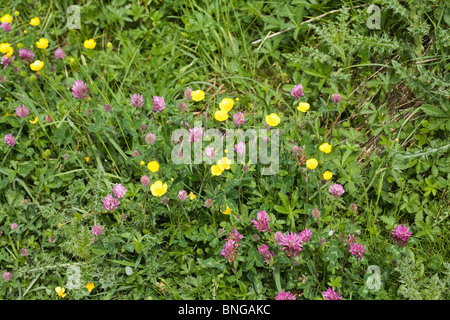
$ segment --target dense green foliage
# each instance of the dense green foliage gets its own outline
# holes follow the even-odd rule
[[[0,70],[0,142],[0,273],[12,272],[11,281],[0,281],[1,299],[56,299],[55,286],[65,287],[68,299],[273,299],[281,289],[297,294],[297,299],[323,299],[322,292],[332,286],[346,299],[450,299],[449,221],[450,153],[450,77],[449,73],[450,15],[447,1],[422,0],[402,1],[397,0],[373,1],[381,10],[380,29],[369,29],[366,23],[371,16],[368,2],[339,0],[221,1],[150,1],[80,1],[81,29],[68,29],[66,9],[76,1],[3,1],[0,13],[14,16],[10,33],[0,30],[1,43],[9,43],[14,48],[15,64]],[[175,145],[170,134],[184,122],[202,121],[207,128],[235,128],[232,119],[220,123],[212,117],[222,99],[228,97],[236,100],[233,110],[245,113],[245,128],[264,129],[265,116],[274,112],[280,116],[280,167],[277,175],[260,175],[261,164],[250,164],[247,173],[242,164],[234,164],[220,176],[211,176],[209,164],[173,165],[170,155]],[[297,265],[274,244],[273,235],[256,231],[251,220],[263,209],[269,214],[271,231],[312,231],[311,241],[305,244]],[[227,235],[234,228],[243,235],[236,259],[230,264],[221,254]],[[128,189],[116,212],[102,211],[102,201],[118,182]],[[142,175],[168,183],[167,205],[139,182]],[[28,48],[46,65],[40,72],[33,71],[19,59],[18,48]],[[391,238],[392,230],[400,224],[409,226],[413,234],[406,247],[398,247]],[[352,233],[367,250],[360,262],[349,253],[345,240]],[[84,80],[90,89],[90,100],[81,102],[72,96],[71,87],[75,80]],[[299,112],[290,92],[294,85],[302,83],[305,94],[300,100],[312,105],[306,113]],[[302,146],[306,156],[319,161],[317,170],[309,170],[292,154],[293,145]],[[268,267],[257,249],[263,242],[269,244],[276,255],[275,263]],[[204,90],[206,99],[195,103],[184,98],[185,87]],[[379,266],[381,286],[374,289],[370,284],[368,266]],[[153,112],[152,96],[164,97],[167,108],[161,113]],[[341,198],[332,197],[327,189],[333,183],[340,183],[346,190]],[[130,106],[130,95],[141,93],[146,104],[140,109]],[[15,109],[23,104],[32,112],[24,119],[14,116]],[[158,161],[160,169],[154,174],[139,162]],[[197,197],[180,202],[178,191],[184,189]],[[46,50],[37,49],[35,43],[40,37],[50,40]],[[83,41],[93,38],[97,43],[94,50],[83,48]],[[67,56],[61,61],[52,54],[56,48],[63,48]],[[11,148],[2,139],[11,132],[17,141]],[[104,233],[95,238],[91,231],[93,225],[102,225]],[[156,144],[148,145],[144,139],[147,132],[156,135]],[[326,141],[334,148],[326,155],[318,147]],[[332,182],[321,179],[324,170],[333,172]],[[28,22],[37,15],[42,22],[35,28]],[[338,105],[330,100],[335,92],[343,97]],[[188,104],[187,112],[178,111],[180,101]],[[320,218],[311,217],[314,208],[321,210]],[[91,293],[84,286],[89,282],[96,284]],[[227,204],[232,210],[230,215],[222,214]],[[113,112],[104,112],[104,104],[110,104]],[[204,205],[207,199],[215,200],[210,208]],[[20,254],[23,248],[29,249],[27,257]],[[44,120],[50,114],[53,122]]]

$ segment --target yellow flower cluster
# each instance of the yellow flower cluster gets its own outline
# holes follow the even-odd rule
[[[31,18],[30,25],[34,26],[38,26],[40,23],[40,19],[37,17],[36,17],[32,19]]]
[[[231,213],[232,209],[229,208],[228,204],[226,204],[226,210],[224,211],[221,210],[221,213],[227,215],[229,215]]]
[[[150,186],[150,190],[153,196],[161,197],[162,196],[167,192],[168,186],[166,183],[162,183],[162,181],[158,180]]]
[[[268,114],[265,118],[265,120],[270,126],[274,127],[277,126],[280,122],[281,120],[280,118],[277,114],[273,113],[269,115]]]
[[[191,95],[192,99],[197,102],[198,102],[204,99],[205,95],[204,91],[200,90],[196,90],[191,93]]]
[[[84,43],[84,47],[87,49],[94,49],[96,45],[96,43],[94,39],[88,39],[90,40],[85,40]]]
[[[231,160],[226,157],[224,157],[218,161],[216,165],[211,166],[211,173],[216,176],[218,176],[222,174],[224,170],[227,170],[231,168]]]
[[[40,38],[39,41],[36,42],[36,46],[40,49],[46,49],[48,46],[49,42],[48,40],[44,38]]]
[[[311,158],[306,161],[306,165],[310,170],[314,170],[318,165],[318,163],[317,159],[313,158]],[[325,153],[330,153],[331,151],[331,145],[327,143],[323,143],[323,144],[319,146],[319,150]],[[323,174],[323,179],[325,180],[329,180],[333,177],[333,173],[329,171],[325,171]]]
[[[156,161],[152,161],[147,164],[147,168],[153,173],[156,173],[159,169],[159,165]]]
[[[310,107],[309,103],[305,102],[300,102],[297,107],[298,110],[305,113]]]
[[[9,58],[13,53],[14,51],[12,47],[11,47],[9,43],[1,43],[0,46],[0,52],[4,54]]]
[[[12,16],[8,14],[3,15],[0,19],[0,22],[3,23],[11,23],[12,21]]]
[[[219,110],[216,111],[214,115],[214,118],[218,121],[222,122],[228,119],[229,115],[228,114],[229,110],[230,112],[234,106],[234,100],[230,98],[223,98],[221,102],[219,104]]]
[[[35,71],[39,71],[43,68],[44,64],[44,62],[40,60],[37,60],[30,64],[30,66],[31,70]]]
[[[59,286],[55,288],[56,294],[57,292],[57,297],[60,298],[64,298],[66,296],[65,292],[65,288],[63,287],[59,287]]]

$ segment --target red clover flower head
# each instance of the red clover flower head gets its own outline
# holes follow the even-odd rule
[[[4,29],[5,32],[9,33],[11,30],[11,24],[7,22],[3,22],[5,23],[1,23],[0,27]]]
[[[16,142],[13,136],[11,135],[13,134],[9,134],[5,135],[4,140],[4,144],[5,142],[8,146],[12,147],[14,146]]]
[[[294,85],[294,86],[291,91],[291,96],[297,99],[303,96],[304,94],[303,88],[302,84],[297,84],[299,85]]]
[[[233,115],[233,120],[236,126],[238,126],[244,124],[246,120],[245,117],[245,115],[241,112],[239,112]]]
[[[89,90],[86,83],[81,80],[78,80],[74,82],[72,86],[72,93],[75,98],[82,100],[87,100],[89,96]]]
[[[186,191],[184,190],[180,190],[178,194],[178,198],[182,201],[185,201],[186,200],[188,195]]]
[[[342,99],[341,95],[337,93],[336,93],[332,95],[331,98],[332,102],[337,103],[335,104],[339,103]]]
[[[163,111],[165,108],[166,107],[165,102],[163,97],[153,96],[153,104],[155,106],[151,109],[158,113]]]
[[[326,291],[322,292],[323,296],[325,300],[341,300],[342,298],[334,289],[334,287],[332,288],[329,287]]]
[[[24,49],[19,49],[19,55],[20,59],[24,62],[31,63],[33,61],[34,57],[34,53],[31,51],[27,49],[23,48]]]
[[[190,141],[193,142],[197,142],[202,138],[203,134],[203,129],[200,127],[195,127],[191,129],[189,129],[190,133]]]
[[[283,291],[279,292],[275,298],[275,300],[296,300],[296,294],[293,294],[289,292],[288,292]]]
[[[342,196],[342,195],[345,191],[342,185],[336,183],[330,186],[329,191],[335,198],[338,198]]]
[[[21,118],[24,118],[29,115],[30,111],[31,110],[27,109],[25,105],[21,105],[23,106],[19,106],[15,111],[16,115]]]
[[[392,238],[396,244],[400,246],[400,247],[405,246],[408,242],[412,234],[412,232],[409,232],[409,227],[403,226],[404,225],[399,225],[393,230],[392,234]]]
[[[263,256],[264,262],[265,263],[270,264],[273,260],[274,254],[268,249],[270,249],[268,245],[267,244],[263,244],[258,248],[258,252]]]
[[[63,60],[66,56],[66,55],[63,49],[59,48],[54,51],[55,58],[56,57],[58,59]]]
[[[149,177],[144,175],[144,177],[143,175],[140,179],[141,185],[145,187],[149,185],[150,184],[150,180]]]
[[[270,219],[266,212],[264,211],[259,211],[261,212],[257,212],[257,220],[253,219],[251,220],[253,223],[255,228],[260,231],[263,232],[269,231],[270,233],[270,229],[269,225]]]
[[[285,252],[288,257],[292,257],[299,256],[303,246],[302,243],[302,239],[299,234],[298,234],[291,231],[286,233],[282,234],[278,242],[278,245],[280,245],[282,250],[285,251]]]
[[[133,94],[130,99],[130,105],[135,107],[138,108],[142,108],[144,104],[144,100],[142,95],[138,94]]]
[[[359,262],[363,255],[363,254],[367,252],[365,249],[365,246],[362,245],[358,243],[352,243],[354,244],[350,244],[350,247],[349,252],[350,252],[352,256],[357,256]]]
[[[121,184],[116,184],[113,188],[113,192],[115,197],[119,199],[120,199],[124,198],[126,191],[125,187]]]
[[[92,228],[92,232],[96,237],[102,234],[103,232],[103,230],[101,226],[99,225],[97,225]]]
[[[117,209],[117,208],[120,203],[120,201],[115,198],[110,194],[108,194],[102,201],[104,205],[103,208],[105,210],[109,211],[113,211]]]
[[[312,233],[310,229],[305,229],[304,231],[300,232],[300,234],[299,235],[302,240],[302,242],[309,242],[311,239]]]

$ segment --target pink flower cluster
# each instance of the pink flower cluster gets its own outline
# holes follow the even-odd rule
[[[267,244],[263,244],[258,248],[258,252],[263,256],[264,262],[265,263],[269,264],[273,261],[274,253],[270,251],[270,249],[268,245]]]
[[[87,100],[89,97],[89,88],[88,88],[86,83],[81,80],[78,80],[74,82],[72,86],[72,93],[75,98],[82,100]]]
[[[237,250],[240,245],[239,243],[243,236],[234,228],[233,231],[228,234],[226,240],[224,247],[220,254],[226,258],[230,264],[236,259],[238,252]]]
[[[392,234],[392,238],[394,241],[394,243],[401,247],[406,245],[408,242],[413,232],[409,232],[409,227],[403,226],[404,225],[399,225],[393,230]]]
[[[342,296],[338,295],[340,294],[333,289],[335,288],[331,288],[329,287],[326,291],[322,292],[323,296],[325,300],[341,300],[342,298]]]
[[[362,245],[358,243],[353,243],[351,244],[350,245],[349,252],[350,252],[352,256],[356,256],[359,262],[363,255],[363,254],[367,252],[365,249],[365,246]]]
[[[25,105],[23,105],[16,108],[15,112],[18,117],[23,118],[24,118],[29,115],[30,111],[31,110],[27,109]]]
[[[288,257],[296,257],[300,258],[300,253],[302,250],[303,246],[302,241],[303,243],[303,237],[298,234],[291,231],[290,232],[282,233],[278,231],[275,235],[275,239],[278,244]]]
[[[348,246],[349,244],[349,252],[350,252],[352,256],[356,256],[358,260],[359,261],[367,251],[366,249],[365,251],[365,246],[357,242],[357,240],[354,234],[349,234],[348,238],[344,241]]]
[[[102,200],[103,204],[104,204],[103,209],[109,211],[115,211],[120,203],[120,199],[124,198],[126,191],[125,187],[124,186],[120,184],[116,184],[113,188],[113,192],[114,196],[110,194],[109,194]]]
[[[270,219],[266,212],[264,211],[259,211],[261,212],[257,212],[257,220],[253,219],[251,220],[253,223],[255,228],[260,231],[263,232],[269,231],[270,233],[270,229],[269,225]]]
[[[94,235],[96,237],[102,234],[103,233],[103,229],[102,229],[101,225],[97,225],[92,228],[92,232]]]
[[[294,86],[291,91],[291,96],[297,99],[303,96],[304,94],[303,88],[302,84],[297,84],[299,85],[294,85]]]
[[[296,300],[296,294],[293,294],[289,292],[288,292],[283,291],[279,292],[275,298],[275,300]]]
[[[12,134],[8,134],[6,135],[5,135],[4,139],[4,143],[11,147],[13,147],[14,146],[16,142],[14,136],[13,138]]]
[[[190,133],[190,141],[193,142],[197,142],[202,138],[203,134],[203,129],[200,127],[195,127],[191,129],[189,129]]]
[[[165,108],[166,107],[165,102],[163,97],[153,96],[153,104],[155,106],[151,109],[158,113],[163,111]]]
[[[178,194],[178,198],[182,201],[185,201],[186,200],[188,195],[186,191],[184,190],[180,190]]]
[[[130,98],[130,105],[135,107],[138,108],[142,108],[144,104],[144,100],[142,95],[138,94],[133,94]]]
[[[342,196],[342,195],[345,191],[342,185],[336,183],[330,186],[329,191],[334,197],[338,198]]]

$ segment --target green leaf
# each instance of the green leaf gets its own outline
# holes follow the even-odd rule
[[[289,214],[290,212],[289,210],[284,207],[278,205],[274,205],[273,208],[277,211],[284,214]]]

